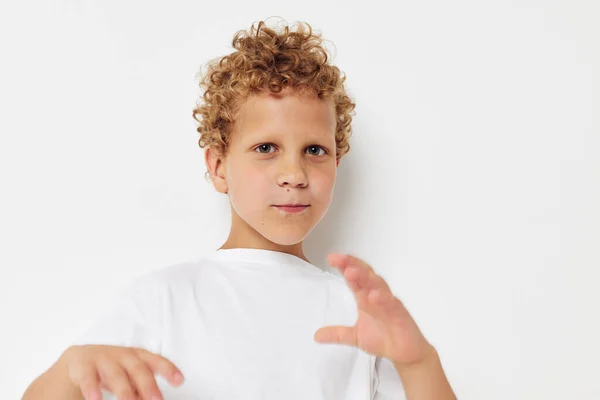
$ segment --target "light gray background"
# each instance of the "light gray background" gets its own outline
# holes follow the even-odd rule
[[[463,400],[600,399],[599,358],[600,205],[600,33],[598,1],[446,1],[392,2],[172,1],[62,1],[3,2],[0,9],[0,169],[0,314],[0,399],[18,399],[32,380],[47,369],[77,335],[95,319],[120,288],[147,271],[197,257],[222,245],[229,231],[228,200],[204,180],[205,167],[191,111],[200,92],[195,76],[205,61],[230,52],[233,33],[269,16],[308,22],[325,36],[336,63],[347,76],[347,87],[357,104],[351,152],[342,160],[331,210],[305,243],[308,258],[324,269],[328,251],[349,251],[370,263],[389,283],[441,355],[444,368],[457,395]]]

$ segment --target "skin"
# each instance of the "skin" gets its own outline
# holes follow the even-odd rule
[[[339,163],[335,153],[335,117],[333,105],[309,96],[302,96],[286,91],[280,97],[264,94],[246,100],[237,119],[227,158],[206,148],[205,157],[216,190],[229,196],[232,213],[232,223],[229,237],[221,248],[259,248],[291,253],[307,261],[302,252],[303,240],[325,215],[331,202]],[[359,316],[354,326],[324,326],[315,331],[313,340],[323,344],[342,344],[359,348],[373,355],[391,359],[402,381],[407,400],[457,400],[446,377],[436,350],[426,339],[401,301],[393,294],[385,280],[366,262],[350,255],[331,253],[326,261],[339,270],[355,297]],[[173,364],[154,365],[160,360],[142,349],[122,348],[114,346],[83,346],[88,351],[96,355],[71,359],[72,350],[65,353],[53,367],[30,385],[22,399],[47,398],[77,398],[90,387],[97,391],[96,371],[89,362],[77,365],[78,360],[96,360],[108,368],[107,361],[119,360],[124,367],[129,366],[128,376],[143,379],[144,373],[134,369],[139,367],[132,351],[156,372],[157,368],[177,386],[182,381],[171,374],[179,372]],[[311,204],[303,214],[284,214],[272,205],[294,202]],[[146,380],[145,392],[158,391],[153,380]],[[260,149],[259,144],[274,144]],[[112,370],[118,365],[112,362]]]
[[[263,93],[249,97],[242,105],[234,125],[226,155],[219,154],[208,146],[205,151],[205,158],[215,189],[229,196],[232,218],[229,236],[220,249],[239,248],[260,248],[290,253],[308,262],[303,251],[303,241],[325,215],[332,200],[339,162],[336,158],[336,144],[335,140],[336,118],[333,102],[319,99],[308,94],[300,94],[288,88],[278,94]],[[290,203],[309,204],[304,213],[286,214],[273,205]]]
[[[232,214],[231,230],[228,238],[221,248],[252,248],[267,249],[289,253],[308,261],[304,256],[302,248],[303,240],[325,215],[331,202],[339,163],[335,155],[335,116],[333,104],[314,98],[287,91],[276,97],[266,93],[247,99],[241,108],[230,143],[228,154],[224,157],[206,148],[205,157],[216,190],[229,195]],[[356,300],[358,311],[358,318],[354,326],[323,326],[314,333],[314,341],[324,344],[343,344],[359,348],[366,352],[392,361],[402,381],[407,400],[457,400],[446,377],[437,351],[427,340],[404,305],[392,292],[385,280],[365,261],[347,254],[331,253],[326,260],[342,273]],[[311,204],[303,214],[284,214],[272,205],[287,203]],[[327,153],[316,146],[322,146]]]
[[[354,294],[358,311],[358,317],[354,326],[327,326],[319,328],[314,334],[314,341],[323,344],[342,344],[355,347],[373,355],[391,360],[401,379],[407,400],[456,400],[457,398],[445,374],[438,352],[427,340],[400,299],[395,296],[386,281],[365,261],[348,254],[330,253],[327,258],[328,263],[337,268],[344,277],[347,284]]]

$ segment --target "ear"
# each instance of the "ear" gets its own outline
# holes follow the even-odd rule
[[[224,194],[228,193],[228,187],[226,179],[225,170],[223,161],[224,159],[223,155],[222,155],[209,146],[206,148],[204,153],[205,157],[205,162],[209,171],[210,176],[214,186],[217,191]]]
[[[341,160],[342,159],[337,159],[336,163],[336,167],[338,167]]]

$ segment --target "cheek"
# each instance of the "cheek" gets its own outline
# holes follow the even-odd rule
[[[245,165],[235,169],[235,173],[231,175],[230,184],[236,197],[242,199],[244,204],[254,204],[252,205],[263,204],[268,201],[269,187],[269,179],[265,172],[249,165]]]
[[[312,192],[315,198],[326,200],[333,190],[335,182],[336,177],[335,170],[330,170],[315,170],[311,177],[310,181],[312,188]]]

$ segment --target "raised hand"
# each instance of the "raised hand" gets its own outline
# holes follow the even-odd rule
[[[344,344],[357,347],[368,353],[391,360],[397,365],[408,366],[422,362],[434,354],[435,350],[422,334],[412,317],[399,299],[394,296],[385,280],[380,276],[365,262],[353,256],[345,254],[332,253],[327,256],[328,263],[338,269],[344,277],[356,300],[358,311],[358,318],[354,326],[329,326],[320,328],[315,332],[314,339],[320,343],[327,343]]]

